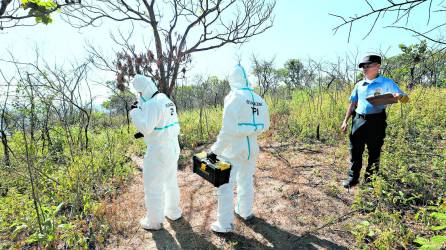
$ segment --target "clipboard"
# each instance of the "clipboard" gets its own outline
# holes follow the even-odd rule
[[[384,105],[396,103],[398,102],[398,99],[394,97],[392,93],[387,93],[385,94],[373,96],[369,96],[365,99],[368,101],[373,105],[375,106],[380,105]]]

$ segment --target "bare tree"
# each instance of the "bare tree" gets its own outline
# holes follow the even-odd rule
[[[88,132],[90,125],[92,109],[92,97],[90,86],[87,80],[88,63],[83,63],[76,65],[72,65],[72,69],[69,71],[57,66],[51,67],[45,61],[41,61],[38,51],[36,49],[36,61],[33,63],[26,63],[18,61],[12,54],[10,60],[0,59],[1,63],[8,63],[12,65],[16,68],[17,81],[20,83],[19,87],[24,96],[28,98],[26,102],[30,104],[30,129],[31,141],[34,141],[34,132],[37,126],[48,126],[47,121],[37,121],[39,117],[35,117],[35,111],[37,103],[41,104],[47,108],[45,117],[50,118],[50,109],[58,117],[60,124],[65,130],[67,139],[69,143],[71,154],[74,155],[73,146],[78,144],[86,150],[89,146],[89,139]],[[79,126],[77,142],[72,132],[72,126]],[[49,135],[49,130],[41,134]]]
[[[392,15],[393,20],[390,24],[384,25],[387,27],[402,29],[409,31],[418,36],[433,42],[445,45],[446,43],[443,39],[437,37],[432,33],[435,31],[441,31],[446,25],[446,20],[433,24],[431,22],[432,15],[442,15],[446,11],[446,7],[443,0],[405,0],[393,1],[389,0],[377,3],[376,1],[364,0],[368,10],[360,14],[356,14],[350,17],[347,17],[334,14],[329,14],[340,19],[341,23],[333,28],[334,34],[342,27],[347,26],[349,30],[348,40],[350,40],[352,29],[355,22],[361,21],[369,18],[373,18],[373,22],[368,31],[363,38],[369,36],[382,16]],[[413,29],[407,26],[414,11],[421,9],[424,7],[426,8],[426,20],[427,30],[422,31]]]
[[[134,65],[141,64],[147,69],[143,72],[157,80],[160,90],[170,96],[176,84],[177,78],[182,66],[190,60],[190,55],[194,53],[219,48],[227,44],[240,44],[265,31],[272,26],[273,22],[272,12],[275,6],[276,0],[202,0],[192,1],[180,0],[152,1],[146,0],[138,1],[122,0],[118,1],[110,0],[85,0],[79,5],[72,6],[63,10],[68,22],[75,27],[98,26],[103,19],[109,19],[115,21],[130,21],[144,24],[150,29],[153,36],[155,50],[141,53],[126,53],[122,56],[118,55],[117,76],[118,85],[127,82],[137,71]],[[122,57],[128,62],[120,67],[118,63]]]
[[[277,71],[274,67],[274,58],[267,60],[263,60],[259,59],[255,56],[252,57],[253,67],[253,73],[256,77],[260,88],[260,94],[263,98],[269,91],[275,90],[278,85],[279,76]]]

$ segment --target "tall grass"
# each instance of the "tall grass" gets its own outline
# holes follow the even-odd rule
[[[127,133],[126,128],[120,128],[102,128],[96,133],[90,133],[91,145],[88,151],[77,151],[73,154],[58,128],[53,128],[51,136],[53,141],[51,147],[41,150],[41,144],[29,145],[29,157],[33,164],[32,168],[27,172],[27,160],[23,158],[26,153],[24,149],[24,142],[20,132],[15,133],[10,140],[10,146],[14,154],[11,166],[0,166],[0,173],[2,194],[0,198],[0,248],[27,248],[31,247],[52,248],[86,248],[94,246],[107,232],[107,227],[94,215],[101,199],[108,197],[117,193],[119,187],[125,185],[127,178],[133,170],[129,156],[140,149],[131,134]],[[34,180],[32,185],[30,178]]]

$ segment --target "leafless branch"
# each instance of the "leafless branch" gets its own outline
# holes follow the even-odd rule
[[[384,16],[389,13],[394,13],[394,20],[391,25],[389,25],[384,27],[401,28],[414,33],[419,36],[421,36],[433,42],[437,42],[442,44],[440,40],[426,34],[436,30],[438,30],[445,25],[444,23],[430,28],[429,31],[423,33],[408,27],[412,12],[416,9],[419,9],[423,4],[428,3],[427,14],[427,25],[429,26],[431,22],[432,14],[445,11],[446,7],[442,3],[443,1],[434,2],[434,0],[406,0],[392,1],[388,0],[384,6],[376,7],[374,6],[378,4],[368,0],[364,0],[370,10],[362,14],[356,15],[352,17],[346,17],[330,13],[328,14],[341,20],[340,24],[334,27],[333,31],[335,35],[343,26],[349,26],[348,41],[350,41],[352,31],[352,27],[354,23],[364,20],[370,17],[374,16],[374,20],[369,30],[365,35],[364,38],[368,37],[374,29],[378,22],[379,18]],[[396,25],[404,20],[405,20],[403,25]]]
[[[422,33],[415,30],[407,27],[397,26],[388,26],[386,27],[401,29],[409,31],[417,35],[432,42],[444,45],[446,45],[446,42],[444,40],[440,39],[435,39],[429,36],[425,35],[427,33]],[[442,26],[445,25],[444,23]]]

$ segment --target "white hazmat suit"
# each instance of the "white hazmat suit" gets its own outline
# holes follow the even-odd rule
[[[211,229],[216,232],[226,233],[233,230],[233,188],[235,181],[237,185],[237,203],[235,207],[235,212],[244,219],[252,218],[252,213],[254,196],[253,177],[255,169],[256,160],[259,153],[259,147],[257,141],[257,136],[268,129],[270,124],[268,107],[265,101],[258,95],[254,93],[248,81],[246,73],[244,69],[241,65],[237,65],[230,77],[229,81],[231,89],[230,93],[226,96],[224,101],[223,124],[216,142],[211,148],[212,153],[216,154],[219,158],[229,161],[232,165],[229,182],[219,187],[217,192],[218,200],[217,221],[212,224]]]
[[[160,229],[165,216],[172,220],[180,219],[181,215],[181,210],[179,206],[179,190],[177,180],[177,164],[179,157],[180,150],[178,141],[178,137],[180,129],[175,104],[164,94],[159,92],[154,82],[149,78],[142,75],[136,75],[133,81],[133,86],[137,92],[142,93],[140,100],[144,103],[140,103],[139,107],[130,111],[130,116],[138,131],[144,135],[144,140],[147,146],[147,150],[144,157],[143,168],[143,175],[145,198],[145,203],[147,210],[147,216],[139,222],[144,229],[155,230]]]

